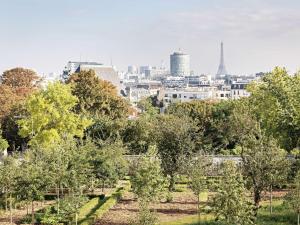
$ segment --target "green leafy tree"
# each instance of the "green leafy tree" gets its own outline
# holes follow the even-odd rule
[[[176,115],[180,117],[188,117],[195,122],[196,126],[195,135],[193,136],[193,140],[196,146],[195,146],[197,150],[208,152],[211,154],[218,154],[225,149],[230,149],[234,148],[235,144],[234,139],[230,139],[228,133],[231,123],[229,122],[230,116],[232,112],[234,104],[232,101],[224,101],[220,102],[212,101],[191,101],[193,102],[188,102],[171,104],[167,110],[169,114]]]
[[[150,211],[149,207],[149,203],[157,200],[161,198],[164,191],[164,185],[166,184],[166,180],[163,175],[161,168],[159,159],[155,147],[151,147],[146,155],[143,155],[139,162],[137,167],[131,179],[132,188],[133,192],[138,196],[139,202],[140,211],[139,216],[139,220],[138,224],[148,225],[152,224],[157,224],[157,220],[154,214]]]
[[[267,134],[273,136],[278,140],[281,147],[290,150],[299,147],[300,141],[299,139],[300,135],[300,101],[299,97],[300,93],[300,72],[293,76],[289,75],[286,69],[277,67],[270,73],[266,75],[259,81],[255,82],[251,85],[248,88],[251,94],[249,100],[252,107],[251,111],[255,113],[260,122],[262,127],[266,130]]]
[[[150,146],[155,144],[155,139],[153,135],[155,131],[155,118],[151,118],[146,116],[142,116],[137,119],[133,120],[128,120],[126,125],[122,133],[122,139],[125,145],[128,149],[130,153],[130,154],[134,154],[136,155],[141,154],[145,154]]]
[[[294,183],[294,189],[289,192],[286,197],[286,201],[287,205],[293,209],[297,214],[297,225],[299,225],[300,223],[300,172],[298,172],[295,178]]]
[[[253,224],[254,217],[252,207],[250,202],[248,202],[246,194],[245,183],[242,176],[234,162],[228,161],[223,164],[223,165],[221,178],[218,191],[214,198],[213,203],[213,208],[216,215],[217,220],[224,222],[227,225],[249,225]]]
[[[143,155],[139,161],[136,170],[131,178],[131,182],[133,191],[139,198],[144,199],[148,201],[153,201],[157,200],[161,196],[164,191],[164,186],[166,183],[166,179],[164,178],[162,170],[160,164],[161,162],[158,157],[156,147],[150,147],[146,155]]]
[[[150,98],[145,98],[141,100],[137,103],[137,107],[141,110],[142,114],[146,115],[151,116],[157,115],[159,112],[159,108],[153,105],[153,101],[152,98],[148,97]]]
[[[211,165],[211,162],[209,158],[198,154],[189,161],[187,167],[187,171],[186,171],[190,181],[189,185],[193,192],[197,198],[198,223],[200,224],[201,219],[200,216],[200,194],[204,192],[207,188],[207,174],[208,170]]]
[[[18,175],[19,167],[17,158],[14,156],[9,156],[4,158],[2,163],[0,163],[0,186],[3,191],[4,191],[5,201],[5,208],[7,212],[9,207],[10,215],[10,221],[12,225],[13,219],[12,206],[13,202],[13,198],[14,198],[16,194],[16,190],[20,187],[16,184],[16,178]]]
[[[118,94],[117,88],[109,82],[98,78],[93,70],[83,71],[71,75],[68,80],[67,83],[71,84],[72,88],[72,94],[78,98],[78,103],[77,101],[76,108],[77,112],[88,113],[93,116],[97,115],[100,116],[107,116],[112,119],[126,118],[128,114],[129,110],[129,104],[120,96]]]
[[[261,200],[261,193],[264,191],[269,191],[272,195],[272,186],[282,184],[285,180],[287,176],[287,171],[289,168],[289,163],[286,158],[287,152],[279,147],[277,141],[264,130],[261,126],[255,114],[251,110],[251,106],[246,98],[245,100],[239,101],[238,107],[234,109],[231,118],[232,128],[233,130],[229,131],[236,140],[239,145],[239,151],[242,159],[242,163],[245,177],[247,177],[253,191],[254,196],[253,196],[255,207],[256,214]],[[271,203],[272,196],[270,196],[270,207]]]
[[[33,148],[25,153],[24,158],[20,166],[20,171],[19,175],[16,179],[16,186],[18,187],[17,191],[17,195],[19,199],[24,201],[31,202],[31,208],[32,224],[36,223],[35,222],[35,212],[34,201],[39,201],[43,200],[44,196],[47,191],[51,186],[51,179],[45,155],[43,150],[37,148]]]
[[[162,161],[162,166],[164,173],[170,177],[169,191],[175,191],[175,176],[179,173],[181,169],[185,159],[193,153],[194,149],[194,144],[192,140],[192,135],[194,132],[194,124],[190,120],[183,117],[182,118],[172,115],[164,115],[158,117],[156,122],[154,134],[156,137],[158,152]]]
[[[115,143],[103,146],[100,148],[95,146],[94,150],[91,154],[91,163],[93,172],[95,175],[96,179],[100,180],[102,184],[102,190],[105,186],[105,184],[109,184],[111,186],[115,185],[119,179],[120,179],[126,174],[127,168],[127,162],[125,158],[124,159],[125,149],[119,141]]]
[[[43,146],[51,145],[58,142],[68,136],[74,136],[83,137],[83,131],[93,123],[89,120],[76,114],[72,110],[77,103],[77,98],[71,94],[71,87],[57,82],[58,83],[51,84],[45,89],[29,97],[26,103],[27,116],[17,122],[21,128],[19,133],[23,137],[31,137],[30,144],[32,145],[37,144]]]

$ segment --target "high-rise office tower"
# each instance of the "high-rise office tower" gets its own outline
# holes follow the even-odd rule
[[[190,56],[179,51],[180,52],[174,52],[170,57],[171,76],[189,76],[190,74]]]

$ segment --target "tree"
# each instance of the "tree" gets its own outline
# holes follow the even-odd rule
[[[93,122],[84,117],[76,114],[72,111],[73,107],[77,104],[77,98],[71,94],[71,87],[57,82],[58,83],[51,84],[44,90],[30,96],[26,102],[25,107],[27,111],[27,116],[24,118],[18,121],[18,123],[21,128],[19,133],[23,137],[31,137],[30,143],[31,145],[38,144],[43,146],[50,145],[59,141],[68,136],[74,137],[72,136],[83,137],[83,131]]]
[[[289,192],[286,197],[286,202],[297,214],[297,225],[300,225],[300,172],[298,172],[295,178],[294,183],[294,189]]]
[[[9,150],[13,151],[19,148],[23,149],[28,140],[21,138],[18,134],[19,128],[15,121],[26,115],[22,109],[22,106],[26,98],[33,93],[38,90],[40,80],[37,74],[33,71],[28,69],[19,68],[15,68],[10,70],[5,71],[1,77],[2,82],[0,85],[0,118],[2,125],[4,138],[5,137],[10,145]]]
[[[251,94],[249,100],[252,107],[251,111],[255,113],[262,127],[268,135],[274,136],[278,141],[282,148],[284,148],[289,151],[295,148],[299,147],[300,141],[300,101],[299,97],[300,93],[300,72],[293,76],[288,74],[287,69],[276,67],[272,72],[267,74],[259,81],[253,83],[248,88]]]
[[[141,100],[137,103],[137,107],[141,110],[142,114],[145,114],[149,116],[153,116],[158,114],[159,112],[159,108],[153,105],[153,102],[151,97],[147,98],[145,98]]]
[[[189,178],[190,182],[190,187],[194,193],[197,198],[198,223],[200,224],[200,196],[201,193],[204,192],[207,187],[207,180],[206,180],[208,168],[210,167],[211,163],[209,159],[208,158],[201,155],[197,155],[191,159],[188,163],[187,168],[187,174]]]
[[[246,195],[246,191],[243,178],[236,165],[232,161],[228,161],[223,164],[221,176],[219,185],[219,189],[213,200],[213,208],[217,218],[217,220],[222,221],[227,225],[247,225],[254,224],[253,222],[254,218],[251,203],[248,202]]]
[[[150,225],[157,224],[157,220],[154,215],[150,212],[149,207],[149,203],[157,200],[161,197],[164,190],[164,186],[166,182],[162,172],[159,159],[155,147],[151,147],[146,155],[143,155],[139,162],[137,167],[131,179],[132,188],[133,192],[138,196],[139,202],[140,211],[139,218],[139,225]]]
[[[39,82],[39,78],[37,74],[33,71],[28,69],[18,68],[13,68],[15,69],[8,70],[3,73],[1,77],[0,92],[0,102],[1,106],[0,113],[0,118],[3,119],[6,115],[10,113],[13,106],[20,103],[22,101],[37,89]]]
[[[251,184],[254,196],[253,196],[256,214],[261,200],[261,193],[264,191],[270,191],[270,206],[272,206],[271,202],[272,198],[272,187],[276,184],[281,184],[287,178],[287,171],[289,168],[289,163],[286,158],[287,152],[279,147],[277,141],[264,130],[261,125],[256,116],[257,116],[251,109],[251,105],[247,99],[239,101],[231,116],[232,130],[230,131],[232,138],[235,138],[240,149],[240,153],[245,177],[248,178],[249,184]]]
[[[78,101],[75,108],[77,112],[89,113],[93,118],[95,115],[100,116],[107,116],[111,119],[115,119],[126,118],[128,114],[129,110],[129,105],[127,101],[120,96],[118,94],[117,88],[109,82],[98,78],[93,70],[83,71],[71,75],[68,80],[67,83],[71,84],[72,88],[72,94],[78,98]]]
[[[132,120],[128,120],[123,132],[122,133],[122,139],[124,143],[128,149],[131,155],[132,154],[145,154],[150,146],[155,144],[155,138],[154,140],[153,135],[155,132],[155,118],[148,117],[143,115],[136,119]]]
[[[51,179],[49,171],[49,167],[47,161],[47,159],[43,150],[38,148],[32,148],[24,154],[24,158],[20,166],[20,171],[19,175],[16,179],[17,195],[20,200],[24,200],[31,203],[31,208],[32,224],[35,224],[35,212],[34,201],[38,201],[43,200],[46,192],[51,186]]]
[[[241,154],[243,165],[245,175],[249,180],[253,189],[254,195],[255,210],[257,213],[261,199],[261,192],[267,190],[271,190],[275,183],[275,182],[286,178],[287,171],[288,167],[288,163],[286,159],[286,152],[279,148],[275,140],[271,137],[266,136],[262,131],[256,135],[250,135],[244,139],[244,140],[241,144]]]
[[[156,138],[158,152],[162,161],[162,166],[164,173],[170,177],[169,191],[174,191],[175,187],[175,176],[178,174],[185,159],[193,153],[194,149],[194,144],[192,140],[192,135],[194,132],[194,126],[192,122],[188,119],[184,117],[181,118],[173,115],[164,115],[157,117],[154,134],[153,134]]]
[[[212,101],[191,101],[193,102],[188,102],[171,104],[167,110],[169,114],[172,114],[181,117],[188,117],[195,122],[196,126],[195,134],[193,137],[193,142],[194,140],[196,149],[199,150],[209,152],[209,154],[217,154],[229,148],[233,149],[235,144],[233,139],[230,139],[228,132],[231,124],[229,121],[230,116],[232,112],[234,104],[232,101],[224,101],[220,102]]]
[[[13,220],[12,205],[13,201],[13,197],[15,197],[16,189],[17,191],[18,187],[16,183],[16,178],[18,175],[18,162],[16,157],[12,156],[9,156],[4,158],[2,163],[0,163],[0,186],[3,191],[4,191],[5,199],[5,207],[6,211],[8,211],[8,207],[10,212],[10,221],[12,225]],[[9,207],[8,206],[8,201],[9,203]]]
[[[95,174],[96,179],[100,180],[102,184],[102,188],[104,188],[106,182],[110,185],[115,185],[120,178],[124,176],[127,170],[127,162],[124,157],[125,151],[124,147],[123,147],[121,142],[117,142],[100,147],[95,146],[93,152],[92,150],[90,162],[92,166],[93,173]]]

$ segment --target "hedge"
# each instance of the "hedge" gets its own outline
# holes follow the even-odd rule
[[[97,220],[101,219],[105,213],[109,211],[111,208],[115,206],[117,202],[121,199],[124,193],[129,190],[130,186],[130,185],[129,181],[124,187],[120,187],[116,189],[116,191],[111,194],[111,196],[106,197],[101,202],[100,197],[93,198],[92,200],[91,200],[80,209],[79,225],[90,225],[94,224]]]

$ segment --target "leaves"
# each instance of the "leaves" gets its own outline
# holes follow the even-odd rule
[[[73,107],[77,104],[77,98],[71,94],[71,87],[57,82],[48,86],[47,89],[41,91],[29,97],[26,102],[26,109],[28,113],[27,117],[18,121],[18,123],[21,128],[19,133],[23,137],[31,137],[30,144],[38,144],[43,146],[50,145],[61,140],[63,138],[67,136],[74,136],[81,137],[83,136],[83,132],[88,126],[92,124],[91,120],[85,118],[72,112]]]

